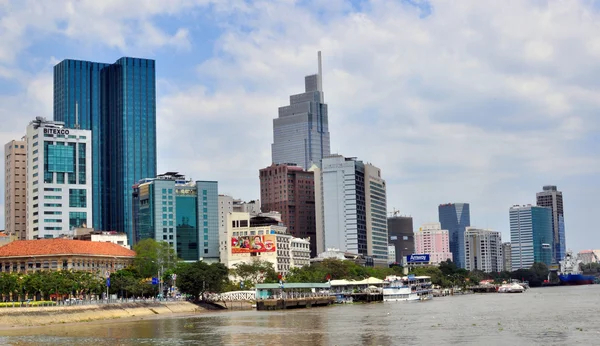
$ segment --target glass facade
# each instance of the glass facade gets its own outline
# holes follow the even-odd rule
[[[176,202],[177,218],[176,222],[177,238],[177,252],[179,257],[186,261],[197,261],[200,257],[199,255],[197,217],[197,197],[195,189],[186,188],[177,189]]]
[[[156,176],[156,116],[155,83],[155,60],[124,57],[111,64],[72,60],[65,60],[54,67],[54,120],[63,121],[67,127],[78,127],[92,131],[92,163],[93,227],[99,229],[108,229],[122,231],[128,234],[130,243],[133,235],[132,222],[133,216],[131,187],[141,179]]]
[[[142,181],[133,187],[132,199],[133,229],[135,242],[148,238],[168,242],[176,251],[178,256],[186,261],[196,261],[200,259],[218,261],[219,257],[218,183],[214,181],[199,181],[195,183],[188,181],[178,181],[158,178]]]
[[[512,270],[523,269],[529,269],[535,262],[541,262],[550,265],[552,261],[552,210],[549,208],[532,206],[510,207],[511,256]]]
[[[454,263],[460,268],[465,268],[464,240],[465,228],[470,226],[470,207],[468,203],[453,203],[451,204],[447,204],[439,205],[438,210],[441,228],[449,231],[450,243],[450,251],[453,255]]]
[[[319,164],[322,158],[330,154],[330,137],[328,127],[328,111],[327,106],[324,102],[324,96],[321,85],[321,74],[305,76],[305,93],[290,96],[290,105],[279,108],[279,117],[273,120],[273,133],[274,141],[272,145],[272,161],[276,164],[295,164],[308,170],[313,163]]]
[[[219,226],[218,203],[218,183],[215,181],[196,181],[197,195],[197,210],[199,229],[198,235],[199,249],[199,258],[212,258],[219,259],[219,236],[218,232]]]

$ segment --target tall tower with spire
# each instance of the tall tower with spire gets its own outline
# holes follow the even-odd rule
[[[305,93],[290,95],[290,105],[279,108],[279,117],[273,120],[273,126],[274,140],[272,146],[272,164],[294,164],[305,169],[310,168],[313,163],[319,164],[322,158],[330,154],[330,137],[328,127],[328,119],[327,106],[324,102],[324,95],[322,85],[322,73],[321,52],[318,51],[318,74],[305,76]]]

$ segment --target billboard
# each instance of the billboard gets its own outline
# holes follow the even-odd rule
[[[269,252],[276,252],[276,235],[252,235],[250,236],[235,236],[231,238],[231,253],[234,254],[248,253]]]
[[[407,256],[407,263],[429,263],[430,261],[430,255],[428,254],[412,254]]]

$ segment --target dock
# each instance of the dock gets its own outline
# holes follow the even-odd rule
[[[270,299],[258,300],[256,303],[256,308],[258,311],[279,310],[291,309],[316,307],[325,306],[329,306],[335,302],[335,297],[327,296],[329,297],[312,297],[300,298],[278,299]]]

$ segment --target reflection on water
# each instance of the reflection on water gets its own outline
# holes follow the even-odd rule
[[[383,345],[435,345],[458,344],[485,345],[528,344],[561,345],[578,343],[595,344],[600,340],[600,315],[596,312],[600,304],[600,285],[591,286],[532,289],[524,294],[490,294],[437,298],[431,301],[412,303],[407,302],[349,305],[286,311],[240,311],[196,314],[192,316],[166,317],[136,321],[111,321],[49,326],[34,329],[3,331],[0,337],[0,344],[19,345],[271,345]]]

